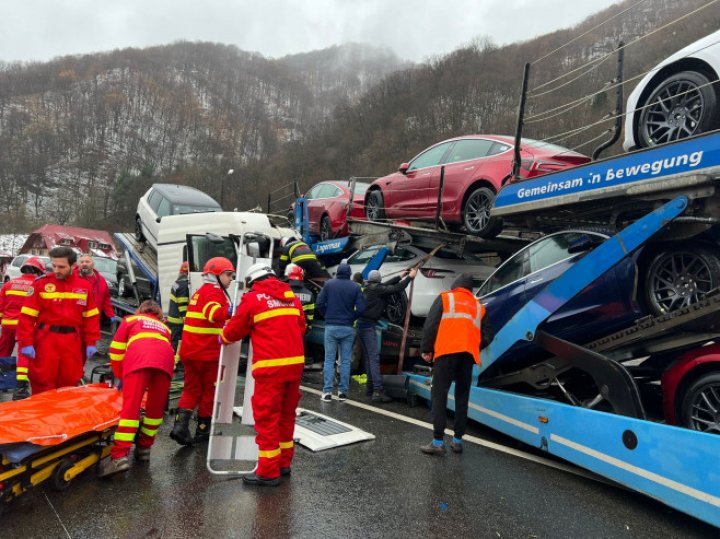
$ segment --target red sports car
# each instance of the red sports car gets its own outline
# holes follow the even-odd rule
[[[471,135],[445,140],[425,150],[408,163],[403,163],[397,172],[375,180],[369,187],[365,196],[366,217],[372,221],[386,219],[434,219],[437,210],[441,167],[445,167],[441,217],[447,223],[456,224],[470,234],[485,237],[494,237],[502,229],[502,221],[488,215],[496,194],[512,170],[514,138],[507,136],[485,135]],[[529,139],[521,139],[521,177],[525,179],[576,166],[590,161],[589,157],[559,146]]]
[[[337,181],[326,181],[317,184],[310,189],[304,196],[307,202],[309,227],[310,233],[317,236],[322,240],[345,236],[348,232],[347,219],[347,205],[351,194],[349,182]],[[364,202],[365,193],[369,187],[368,183],[356,181],[350,213],[350,218],[365,219]],[[292,220],[295,205],[294,202],[291,206],[290,216]]]

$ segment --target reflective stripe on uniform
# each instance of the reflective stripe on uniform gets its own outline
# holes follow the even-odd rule
[[[19,374],[27,374],[28,372],[28,368],[26,367],[18,367],[20,366],[16,367],[16,373]]]
[[[455,298],[452,292],[447,292],[449,311],[442,314],[441,319],[449,319],[453,318],[458,319],[467,319],[473,322],[475,327],[479,330],[481,329],[481,308],[476,308],[476,314],[474,317],[467,313],[460,313],[455,311]]]
[[[88,311],[84,311],[82,314],[83,317],[88,318],[94,316],[99,315],[99,310],[96,308],[94,308]]]
[[[21,313],[27,315],[36,317],[39,316],[39,311],[25,306],[24,305],[21,309]]]
[[[271,318],[282,316],[289,316],[291,315],[300,316],[300,311],[296,308],[281,308],[264,312],[254,316],[253,321],[254,323]]]
[[[163,421],[163,417],[157,419],[145,417],[144,419],[143,417],[143,423],[144,425],[153,426],[157,426],[161,425]]]
[[[316,256],[313,254],[302,254],[304,255],[299,255],[291,259],[292,262],[295,263],[306,260],[315,260]]]
[[[20,320],[14,319],[2,319],[2,320],[1,324],[4,326],[11,326],[18,325],[19,321]]]
[[[189,297],[177,297],[172,294],[170,296],[170,300],[175,302],[176,303],[188,303],[189,301]]]
[[[295,294],[291,291],[285,291],[284,293],[284,297],[290,299],[294,298],[295,296]]]
[[[255,371],[256,369],[274,367],[281,366],[285,366],[304,363],[305,359],[304,356],[294,356],[285,358],[269,359],[259,360],[253,363],[252,370]]]
[[[115,432],[114,437],[115,440],[120,441],[126,441],[130,442],[134,441],[136,435],[135,432],[129,433],[127,433]]]
[[[140,427],[140,432],[150,437],[155,437],[157,433],[157,428],[153,429],[152,430],[145,427]]]
[[[16,378],[17,381],[24,381],[29,382],[29,379],[27,374],[23,374],[17,373]]]
[[[8,290],[5,292],[7,296],[8,295],[27,296],[28,294],[28,292],[27,291],[17,290]]]
[[[184,320],[183,318],[177,318],[168,316],[167,319],[168,322],[174,324],[181,324],[185,321]]]
[[[279,456],[281,453],[281,449],[278,447],[277,449],[271,450],[265,450],[267,451],[259,450],[257,455],[261,458],[273,458]]]
[[[113,361],[122,361],[124,358],[125,353],[121,354],[109,353],[109,358]]]
[[[169,338],[165,336],[157,333],[146,332],[142,332],[135,335],[128,340],[128,347],[132,343],[138,340],[143,339],[155,339],[170,343],[169,342]]]
[[[214,334],[218,335],[222,333],[222,328],[205,328],[190,326],[186,323],[183,330],[191,333],[202,334]]]
[[[124,419],[120,419],[118,426],[121,427],[126,427],[137,428],[140,424],[139,420]]]
[[[44,299],[87,299],[87,293],[56,292],[40,292],[39,296]]]
[[[280,442],[279,445],[280,449],[289,449],[293,447],[294,447],[294,443],[291,439],[291,441],[285,442]]]
[[[110,345],[110,349],[111,348],[119,350],[126,350],[128,345],[126,342],[114,341],[112,341]]]

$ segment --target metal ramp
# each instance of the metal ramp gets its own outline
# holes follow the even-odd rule
[[[294,436],[296,442],[314,452],[322,451],[355,443],[375,439],[375,435],[325,415],[298,407]],[[242,407],[234,407],[234,413],[242,418]]]

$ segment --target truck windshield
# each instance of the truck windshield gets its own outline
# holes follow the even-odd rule
[[[227,258],[235,265],[237,258],[234,242],[230,238],[222,237],[222,242],[219,242],[220,236],[213,236],[212,240],[205,235],[192,235],[190,238],[191,249],[190,260],[190,271],[201,271],[205,264],[210,258],[217,257],[223,257]]]

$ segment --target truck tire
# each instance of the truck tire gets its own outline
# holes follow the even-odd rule
[[[135,238],[138,242],[145,242],[146,240],[142,230],[142,227],[141,222],[139,217],[136,217],[135,222],[134,236]]]

